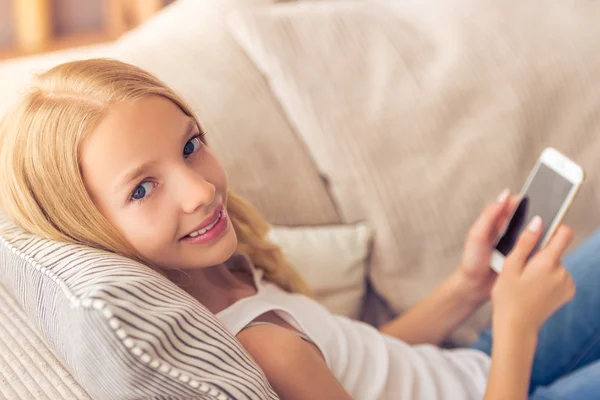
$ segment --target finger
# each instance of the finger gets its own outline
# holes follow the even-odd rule
[[[475,222],[470,232],[470,239],[475,241],[488,243],[496,238],[498,233],[496,228],[498,224],[497,222],[504,212],[507,205],[507,200],[498,201],[487,206]]]
[[[542,233],[542,218],[536,215],[530,222],[526,229],[523,230],[515,246],[507,258],[506,264],[510,265],[511,268],[524,268],[529,256],[535,248],[539,241]]]
[[[521,200],[521,196],[519,195],[513,195],[515,196],[511,196],[508,203],[509,204],[508,208],[509,212],[509,214],[513,212],[517,207]]]
[[[502,191],[498,197],[496,202],[499,203],[506,203],[506,199],[507,201],[510,195],[510,189],[507,188]]]
[[[566,288],[565,292],[565,302],[568,302],[573,299],[576,293],[576,286],[573,278],[571,274],[561,265],[561,266],[565,272],[565,284]]]
[[[561,225],[551,239],[546,247],[543,251],[546,255],[558,261],[572,242],[574,236],[573,231],[569,227],[565,225]]]
[[[521,199],[520,195],[510,196],[507,206],[506,206],[498,219],[496,226],[495,233],[496,231],[496,238],[504,230],[508,222],[510,217],[513,213],[517,207]]]

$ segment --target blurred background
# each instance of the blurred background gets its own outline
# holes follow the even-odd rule
[[[144,21],[174,0],[0,0],[0,60],[75,47],[106,42],[113,40]]]

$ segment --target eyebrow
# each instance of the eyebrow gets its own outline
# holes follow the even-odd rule
[[[120,190],[126,186],[132,181],[133,181],[141,176],[148,170],[158,162],[154,161],[150,161],[144,163],[141,165],[124,174],[116,181],[115,188]],[[190,118],[187,123],[186,127],[182,136],[185,141],[196,126],[196,122]]]
[[[143,164],[137,167],[125,174],[117,180],[117,184],[115,186],[116,189],[121,190],[126,186],[132,181],[138,178],[154,165],[156,164],[156,161],[151,161]]]

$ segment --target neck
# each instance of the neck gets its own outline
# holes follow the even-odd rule
[[[231,305],[241,298],[249,296],[256,292],[255,288],[251,280],[245,279],[241,279],[238,274],[234,274],[226,264],[224,263],[215,266],[184,270],[166,270],[167,277],[197,300],[212,312],[217,313]]]

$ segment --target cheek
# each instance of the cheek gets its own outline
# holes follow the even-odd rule
[[[208,150],[204,158],[203,156],[200,168],[203,173],[206,180],[211,183],[216,187],[218,191],[225,192],[227,188],[227,178],[226,171],[216,157]]]
[[[173,244],[177,228],[176,223],[177,217],[174,213],[175,208],[164,204],[154,209],[153,204],[149,202],[140,206],[132,205],[140,209],[127,213],[121,219],[122,223],[121,227],[124,235],[131,245],[141,254],[145,257],[152,259],[157,259],[156,254],[166,252]]]

